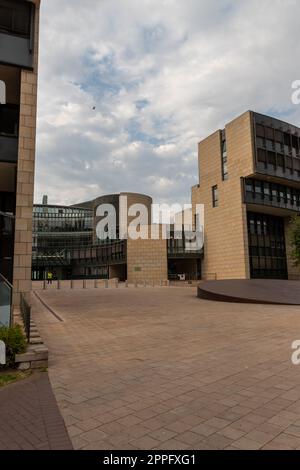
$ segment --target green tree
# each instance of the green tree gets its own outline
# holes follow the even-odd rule
[[[293,250],[292,251],[292,257],[296,266],[300,266],[300,217],[296,216],[293,220],[293,227],[291,233],[291,242]]]

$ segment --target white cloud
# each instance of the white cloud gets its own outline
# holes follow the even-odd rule
[[[190,186],[197,182],[197,144],[200,139],[248,109],[271,114],[300,125],[300,107],[291,103],[291,83],[299,78],[300,34],[298,24],[297,0],[270,0],[246,2],[242,0],[118,0],[43,0],[41,13],[40,76],[39,96],[36,199],[40,202],[42,194],[47,193],[52,203],[73,203],[105,193],[121,191],[139,191],[150,194],[158,202],[189,201]]]

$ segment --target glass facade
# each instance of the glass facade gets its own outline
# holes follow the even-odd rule
[[[33,213],[33,271],[32,275],[33,279],[44,279],[46,274],[50,269],[53,273],[60,272],[60,278],[95,277],[108,277],[108,265],[126,263],[126,242],[122,240],[108,240],[100,243],[93,240],[94,218],[93,209],[63,206],[35,205]]]
[[[66,271],[71,268],[72,250],[80,247],[92,245],[92,223],[93,225],[92,211],[85,209],[56,206],[35,205],[33,211],[33,278],[44,278],[46,270],[53,270],[64,267]]]
[[[298,189],[284,185],[250,178],[245,179],[245,202],[251,204],[257,204],[300,212],[300,189]]]
[[[256,168],[259,173],[267,174],[295,181],[300,182],[300,129],[296,127],[275,119],[254,113],[254,129],[256,153]]]
[[[248,229],[250,266],[251,278],[278,279],[287,279],[288,275],[287,272],[286,249],[285,242],[284,219],[280,217],[277,217],[265,214],[248,212]]]

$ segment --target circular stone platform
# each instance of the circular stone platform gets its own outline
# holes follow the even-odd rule
[[[221,281],[208,281],[201,283],[198,287],[198,297],[203,299],[215,301],[241,303],[292,305],[300,305],[300,281],[274,280],[225,280]]]

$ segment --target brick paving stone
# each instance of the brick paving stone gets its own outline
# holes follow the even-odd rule
[[[152,449],[156,449],[159,444],[160,444],[158,440],[156,440],[149,436],[145,436],[138,439],[133,440],[129,443],[137,449],[144,450]]]
[[[169,429],[162,428],[150,432],[148,431],[150,437],[151,437],[159,441],[163,442],[167,441],[171,439],[177,435],[178,434],[174,432],[169,430]],[[198,439],[199,441],[199,436]]]
[[[76,449],[95,449],[174,448],[219,449],[278,448],[297,449],[300,445],[300,370],[290,362],[291,346],[300,327],[299,308],[290,306],[231,304],[204,301],[197,298],[195,288],[125,289],[117,289],[92,289],[68,291],[41,291],[41,296],[65,321],[59,322],[33,297],[33,317],[50,351],[49,375],[57,402]],[[3,438],[3,429],[0,422],[0,446],[5,447],[9,445],[45,447],[48,435],[42,432],[44,424],[38,411],[30,409],[27,401],[15,418],[15,428],[20,430],[22,423],[26,421],[27,427],[21,431],[25,441],[17,442],[13,432],[4,434],[9,440]],[[52,445],[58,445],[60,434],[49,412],[47,424],[53,436]]]
[[[63,420],[50,385],[47,373],[40,373],[36,372],[26,380],[20,381],[0,389],[0,414],[1,418],[0,437],[0,450],[14,450],[18,449],[27,450],[69,450],[73,448]]]

